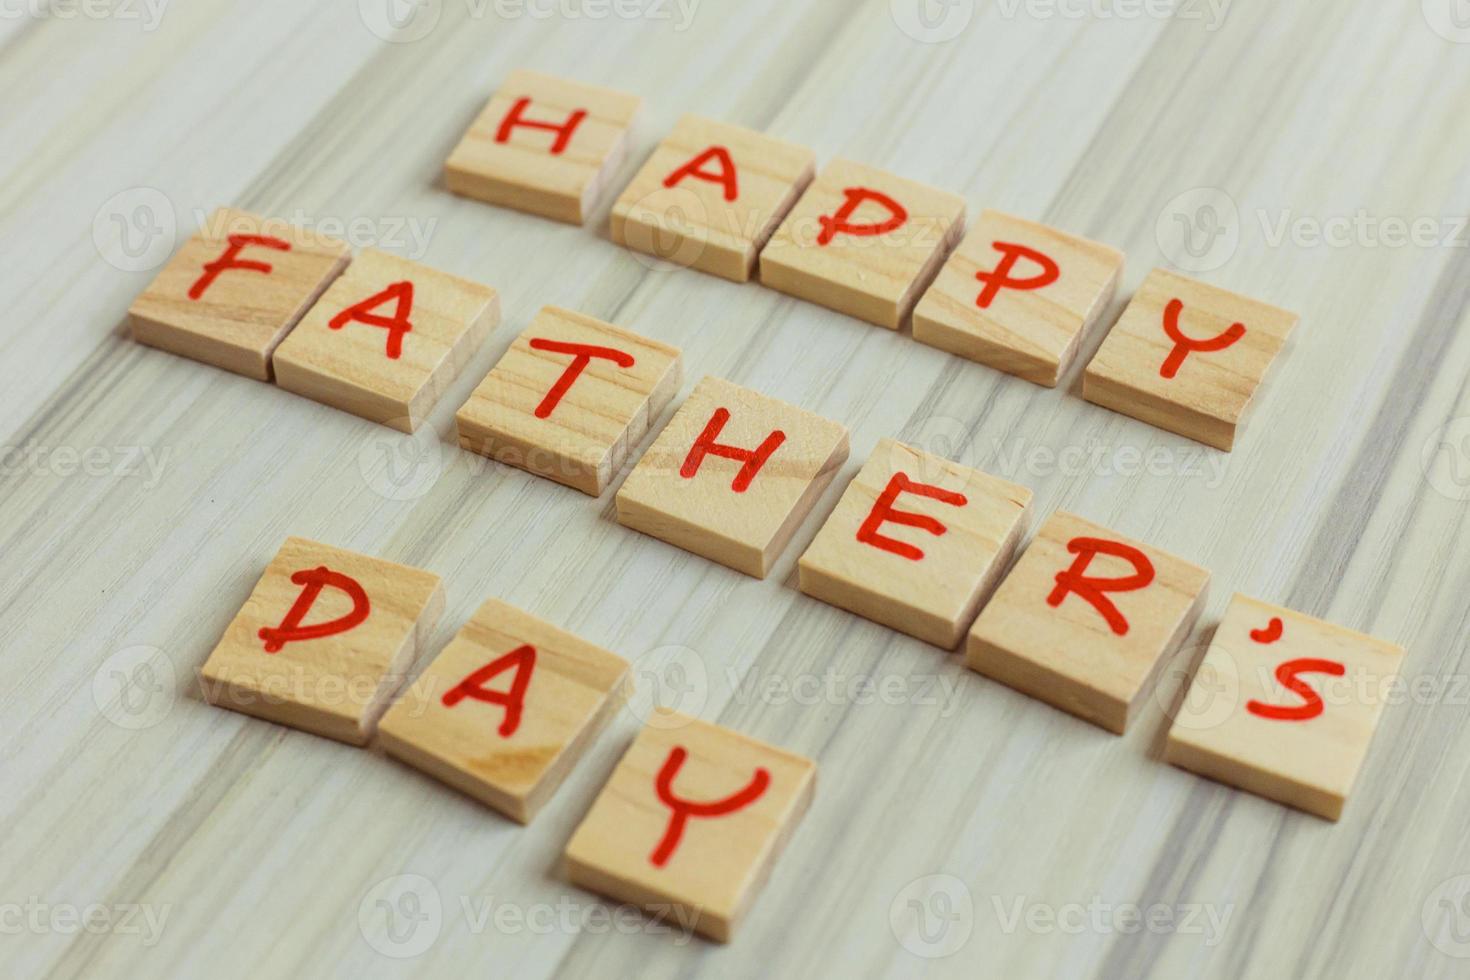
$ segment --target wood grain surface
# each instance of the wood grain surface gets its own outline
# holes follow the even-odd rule
[[[1470,958],[1470,724],[1465,597],[1470,587],[1469,235],[1470,31],[1444,2],[928,0],[668,0],[424,0],[391,35],[384,0],[17,3],[0,5],[0,342],[3,346],[0,575],[0,957],[8,976],[762,977],[767,976],[1465,976]],[[582,228],[455,198],[442,185],[443,161],[500,80],[520,66],[643,95],[647,104],[617,188],[684,112],[726,120],[964,195],[971,216],[989,206],[1124,249],[1128,258],[1112,317],[1151,267],[1162,264],[1302,315],[1234,453],[1223,455],[1082,401],[1075,368],[1048,390],[773,291],[659,264],[609,243],[606,199]],[[1360,784],[1335,826],[1163,764],[1164,706],[1155,697],[1121,739],[964,670],[959,658],[800,594],[794,562],[875,444],[888,436],[1031,487],[1038,519],[1062,507],[1210,569],[1213,589],[1189,647],[1196,653],[1235,590],[1403,644],[1408,687],[1387,707]],[[430,569],[443,577],[449,606],[421,665],[492,595],[630,659],[642,694],[618,715],[532,826],[524,829],[391,759],[205,705],[195,674],[281,541],[295,534]],[[853,454],[766,580],[755,580],[617,525],[610,490],[596,500],[454,447],[453,411],[540,307],[552,302],[683,348],[688,383],[712,373],[844,423]],[[225,203],[297,222],[497,287],[503,323],[415,438],[125,338],[125,309],[202,217]],[[815,802],[734,944],[722,947],[655,927],[568,883],[559,867],[565,843],[654,702],[724,725],[818,761]]]

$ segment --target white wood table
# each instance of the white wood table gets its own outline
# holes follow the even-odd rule
[[[1469,237],[1470,39],[1452,1],[1181,4],[1021,0],[851,3],[430,0],[387,42],[380,0],[189,2],[80,7],[27,1],[0,9],[0,291],[4,294],[0,577],[0,957],[8,976],[1107,976],[1463,976],[1470,967],[1467,596],[1470,585]],[[970,202],[1047,221],[1127,250],[1123,300],[1151,267],[1166,263],[1303,314],[1237,450],[1227,457],[1081,401],[1076,380],[1048,391],[766,289],[650,265],[606,240],[606,208],[580,229],[449,196],[438,174],[446,154],[502,76],[521,65],[642,93],[648,106],[623,180],[682,112],[726,119],[956,191]],[[891,435],[1033,487],[1039,515],[1064,506],[1212,569],[1212,592],[1195,647],[1237,590],[1405,644],[1410,691],[1388,708],[1358,788],[1336,826],[1192,776],[1159,761],[1167,720],[1158,702],[1120,739],[963,670],[959,659],[801,595],[793,563],[873,444]],[[435,650],[488,594],[504,598],[635,660],[640,690],[532,827],[522,829],[390,759],[204,705],[194,674],[283,537],[295,533],[436,570],[450,597]],[[755,581],[616,525],[611,506],[454,448],[453,409],[544,303],[575,308],[685,348],[689,379],[714,373],[847,423],[854,455],[768,580]],[[123,313],[175,241],[220,203],[294,219],[497,286],[506,319],[417,439],[126,339]],[[564,881],[560,850],[654,699],[812,756],[820,765],[816,802],[737,941],[726,948],[661,932]]]

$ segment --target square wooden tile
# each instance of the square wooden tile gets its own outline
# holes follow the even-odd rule
[[[797,527],[848,456],[847,432],[843,425],[716,377],[703,378],[623,483],[615,498],[618,522],[752,576],[763,579]]]
[[[983,600],[1001,576],[1026,526],[1031,490],[888,439],[882,439],[799,561],[799,587],[807,594],[949,650],[957,646]]]
[[[182,246],[128,310],[133,340],[259,380],[271,380],[271,354],[311,305],[348,264],[351,249],[345,242],[243,211],[223,207],[212,213],[201,229]]]
[[[378,250],[365,250],[312,308],[274,354],[276,382],[283,389],[406,432],[415,431],[499,322],[501,301],[495,289]]]
[[[1089,401],[1220,449],[1231,450],[1254,395],[1298,320],[1297,314],[1157,268],[1146,278],[1084,372],[1083,396]]]
[[[377,730],[384,751],[522,823],[528,823],[562,783],[622,698],[620,687],[629,665],[621,658],[497,599],[488,599],[384,715]]]
[[[913,334],[916,340],[1048,387],[1055,386],[1083,343],[1101,323],[1113,297],[1124,263],[1123,253],[1114,248],[999,212],[985,210],[948,260],[914,311]]]
[[[582,225],[625,155],[628,134],[642,103],[641,97],[518,68],[512,71],[452,152],[444,168],[448,189],[461,195],[571,223]]]
[[[971,669],[1121,735],[1147,696],[1164,662],[1189,634],[1203,605],[1209,580],[1209,571],[1072,514],[1058,511],[1048,518],[978,617],[969,634],[966,663]]]
[[[961,234],[966,203],[959,196],[840,158],[826,165],[781,223],[760,255],[760,278],[764,285],[893,330],[901,325]]]
[[[614,242],[682,266],[698,269],[738,282],[751,279],[758,252],[813,177],[815,154],[810,150],[746,128],[686,114],[656,149],[612,207],[611,232]]]
[[[1396,645],[1281,607],[1236,594],[1219,625],[1168,736],[1165,757],[1171,764],[1331,820],[1338,819],[1367,753],[1387,695],[1394,689],[1405,651]]]
[[[677,392],[682,380],[682,361],[679,349],[566,309],[544,306],[457,412],[458,439],[464,448],[597,496],[622,468],[628,456]]]
[[[628,749],[568,844],[565,854],[568,876],[575,883],[618,900],[654,910],[666,921],[688,923],[705,936],[727,943],[764,884],[814,795],[816,765],[810,760],[719,726],[661,710]]]
[[[439,578],[434,573],[291,536],[283,544],[200,671],[205,697],[213,704],[356,745],[366,744],[377,720],[404,679],[404,672],[432,631],[445,606]]]

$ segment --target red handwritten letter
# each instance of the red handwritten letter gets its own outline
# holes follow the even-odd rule
[[[721,407],[714,412],[705,428],[691,448],[680,470],[680,476],[688,480],[696,475],[706,455],[712,455],[745,462],[730,485],[735,493],[743,493],[748,489],[756,475],[786,438],[784,431],[775,430],[753,451],[725,445],[715,442],[730,416],[729,410]]]
[[[1194,352],[1210,352],[1222,350],[1231,346],[1244,336],[1246,329],[1242,323],[1237,322],[1215,337],[1204,339],[1191,338],[1183,334],[1179,325],[1179,318],[1183,308],[1182,300],[1174,299],[1167,304],[1163,319],[1163,327],[1166,334],[1175,345],[1161,367],[1160,376],[1169,379],[1174,378],[1188,355]]]
[[[922,560],[924,552],[917,547],[881,534],[879,530],[884,523],[892,523],[919,528],[937,536],[947,533],[947,526],[930,516],[895,509],[893,505],[899,495],[905,492],[934,499],[953,506],[964,507],[968,501],[964,495],[912,480],[902,473],[895,473],[860,527],[856,536],[858,541],[914,561]]]
[[[227,237],[228,245],[219,257],[203,266],[204,272],[189,289],[188,295],[191,300],[198,300],[223,272],[229,269],[238,269],[270,275],[273,268],[269,263],[253,260],[239,260],[238,255],[245,247],[256,246],[286,252],[292,250],[290,243],[275,237],[241,234],[232,234]]]
[[[580,109],[575,110],[561,123],[527,120],[523,118],[524,112],[531,102],[530,97],[522,97],[516,101],[499,126],[495,139],[496,143],[507,143],[516,126],[553,132],[557,135],[550,148],[551,155],[559,155],[566,149],[576,130],[587,114],[586,110]]]
[[[1074,593],[1089,603],[1102,615],[1116,635],[1127,635],[1129,623],[1105,593],[1137,590],[1149,586],[1156,573],[1149,559],[1139,550],[1121,542],[1089,537],[1077,537],[1068,542],[1068,550],[1077,556],[1070,568],[1055,574],[1056,585],[1046,600],[1051,607],[1059,607],[1069,593]],[[1087,568],[1098,554],[1105,554],[1131,562],[1135,570],[1133,575],[1109,578],[1085,575]]]
[[[267,653],[278,653],[286,643],[320,638],[344,632],[361,624],[369,614],[371,604],[360,583],[346,575],[320,566],[314,569],[297,571],[291,577],[291,582],[302,587],[301,592],[278,627],[262,627],[257,631]],[[343,592],[352,600],[353,608],[350,612],[330,621],[302,626],[302,621],[315,603],[322,589],[329,586]]]
[[[1059,276],[1059,268],[1056,262],[1044,253],[1020,244],[995,241],[992,246],[1003,255],[993,272],[977,271],[974,277],[985,285],[977,297],[976,304],[980,309],[988,308],[1002,288],[1022,290],[1035,290],[1055,282]],[[1027,278],[1011,277],[1011,272],[1017,261],[1023,257],[1040,267],[1040,271]]]
[[[402,281],[391,285],[378,293],[338,313],[329,323],[330,329],[337,330],[349,323],[355,321],[386,329],[388,333],[385,355],[390,359],[398,359],[401,354],[404,335],[413,330],[409,317],[413,307],[414,289],[412,282]],[[369,312],[391,300],[396,302],[393,316],[384,316]]]
[[[757,768],[751,781],[737,792],[721,800],[698,802],[681,799],[675,796],[672,785],[688,754],[684,747],[674,747],[656,777],[655,787],[658,797],[672,812],[666,832],[650,856],[651,863],[657,867],[663,867],[673,855],[681,840],[689,816],[707,818],[729,814],[748,806],[763,795],[770,783],[770,773],[764,768]]]
[[[721,184],[723,188],[723,193],[725,201],[736,201],[738,194],[737,171],[728,149],[714,144],[672,172],[663,181],[665,188],[672,188],[685,179],[691,177]],[[719,171],[713,172],[701,169],[705,163],[713,160],[719,163]]]
[[[522,645],[472,672],[442,696],[442,703],[447,707],[454,707],[466,698],[501,706],[505,712],[497,733],[506,739],[515,732],[520,724],[526,692],[536,665],[536,649],[530,645]],[[515,675],[508,691],[504,692],[487,689],[485,684],[500,673],[513,668]]]
[[[1324,710],[1324,703],[1320,695],[1297,676],[1308,673],[1322,673],[1342,677],[1347,671],[1343,664],[1325,659],[1303,658],[1284,662],[1275,671],[1276,679],[1287,689],[1299,696],[1304,701],[1301,705],[1279,706],[1267,704],[1253,699],[1247,703],[1247,708],[1251,713],[1267,719],[1291,721],[1306,721],[1321,715]]]
[[[541,338],[532,338],[529,343],[533,349],[573,356],[573,360],[549,391],[535,410],[534,415],[539,418],[548,418],[562,399],[594,357],[610,360],[625,369],[634,366],[635,360],[632,356],[622,351],[608,347],[555,341]]]
[[[819,246],[826,246],[839,234],[858,236],[873,236],[880,235],[900,227],[907,219],[907,212],[897,201],[880,191],[863,187],[852,187],[844,189],[845,201],[833,215],[820,215],[819,220],[822,229],[816,240]],[[850,219],[863,204],[870,201],[888,210],[889,217],[881,221],[858,224],[851,223]]]

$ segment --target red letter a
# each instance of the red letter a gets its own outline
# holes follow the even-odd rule
[[[822,228],[816,241],[819,246],[826,246],[840,233],[856,236],[873,236],[880,235],[900,227],[907,219],[907,212],[899,203],[889,196],[877,190],[861,187],[853,187],[844,189],[845,201],[833,215],[823,215],[818,218]],[[882,221],[860,224],[849,223],[849,219],[868,200],[888,209],[890,216]]]
[[[691,177],[722,184],[725,201],[736,201],[738,194],[737,171],[727,148],[714,144],[669,174],[663,181],[665,188],[672,188],[687,177]],[[700,169],[704,163],[711,160],[719,161],[720,169],[718,173],[713,173]]]
[[[204,272],[190,288],[188,295],[191,300],[198,300],[222,273],[228,269],[237,269],[270,274],[273,267],[268,263],[259,261],[238,259],[239,253],[248,246],[264,247],[282,251],[291,251],[291,244],[275,237],[241,234],[232,234],[227,237],[228,246],[218,258],[204,265]]]
[[[705,818],[728,814],[748,806],[763,795],[769,785],[770,775],[766,768],[757,768],[751,781],[737,792],[721,800],[702,802],[689,801],[675,797],[672,785],[687,756],[687,751],[682,747],[674,747],[656,777],[655,787],[658,797],[672,812],[665,834],[649,857],[655,867],[663,867],[677,850],[689,816]]]
[[[722,407],[715,411],[704,429],[691,448],[680,470],[680,476],[688,480],[696,475],[706,455],[711,455],[743,461],[744,465],[737,473],[730,488],[737,493],[745,492],[761,468],[785,440],[785,432],[776,429],[753,451],[720,444],[714,441],[719,435],[730,416],[729,411]]]
[[[521,719],[525,697],[536,663],[536,649],[530,645],[523,645],[475,670],[443,695],[442,702],[446,707],[452,707],[468,697],[483,702],[500,705],[504,710],[504,716],[498,730],[501,737],[510,737],[517,729]],[[516,672],[508,692],[488,690],[484,686],[490,679],[513,667]]]
[[[1055,261],[1043,253],[1020,244],[995,241],[992,246],[1002,253],[1002,257],[993,272],[977,271],[974,278],[985,284],[977,297],[976,304],[980,309],[988,308],[1002,288],[1025,290],[1039,289],[1056,281],[1059,276],[1059,267]],[[1019,258],[1025,258],[1040,266],[1040,271],[1029,278],[1010,278],[1011,271]]]
[[[1078,556],[1070,568],[1055,574],[1056,585],[1046,600],[1051,607],[1059,607],[1069,593],[1075,593],[1093,606],[1105,619],[1116,636],[1126,635],[1129,629],[1128,621],[1104,593],[1143,589],[1153,581],[1156,572],[1147,556],[1137,549],[1119,542],[1087,537],[1077,537],[1068,542],[1068,550]],[[1112,578],[1087,576],[1085,571],[1099,552],[1129,561],[1135,568],[1134,575]]]
[[[398,359],[401,354],[404,335],[412,330],[412,324],[409,318],[413,306],[414,288],[411,281],[402,281],[391,285],[378,293],[338,313],[329,323],[330,329],[338,330],[353,320],[389,330],[386,345],[386,356],[390,359]],[[395,299],[396,303],[393,315],[389,318],[368,311]]]
[[[267,653],[278,653],[286,643],[320,638],[344,632],[362,623],[370,612],[370,602],[361,585],[349,576],[319,566],[315,569],[297,571],[290,577],[293,583],[302,586],[301,592],[278,627],[261,627],[258,632],[259,638],[265,641],[264,648]],[[322,589],[328,585],[347,594],[353,603],[353,610],[331,621],[303,626],[302,621],[315,603]]]

